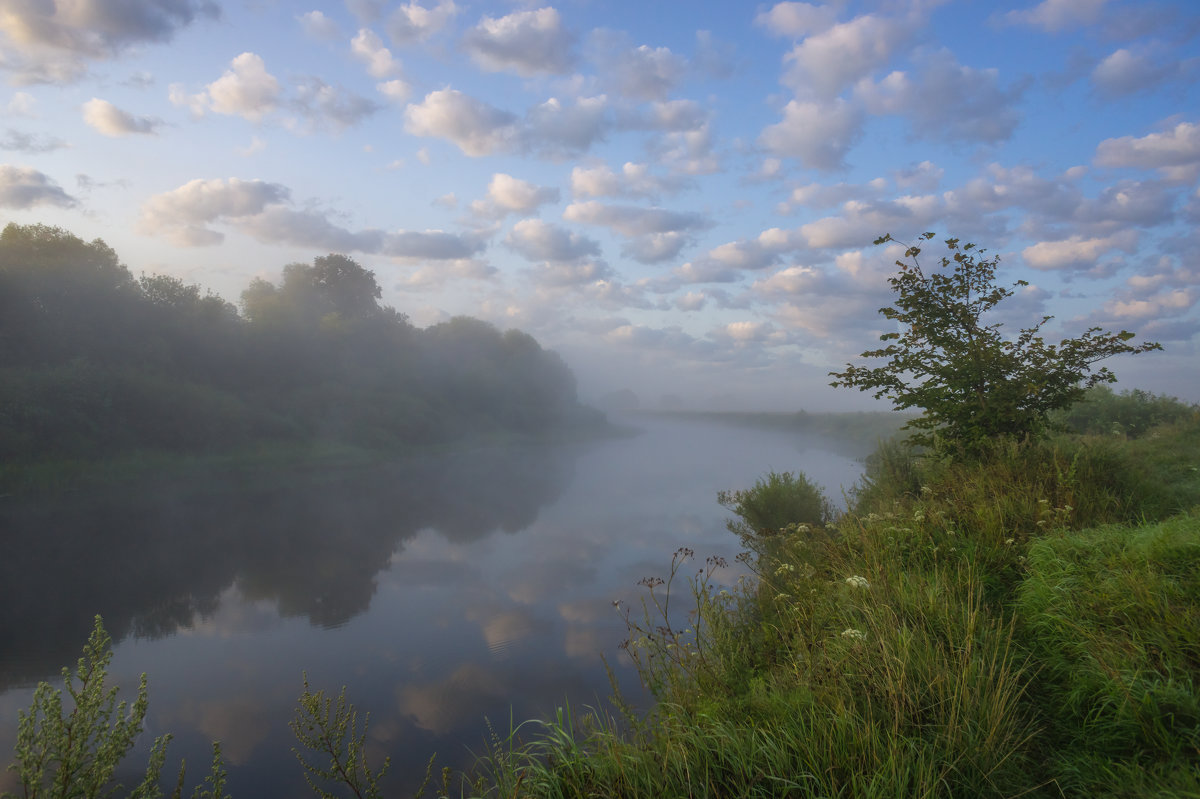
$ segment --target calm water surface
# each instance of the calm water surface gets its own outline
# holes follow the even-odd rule
[[[11,760],[18,710],[28,707],[34,684],[75,661],[98,612],[117,643],[111,674],[131,699],[140,672],[149,674],[150,702],[146,735],[130,761],[144,764],[147,739],[171,731],[170,764],[185,756],[193,780],[207,767],[211,740],[222,741],[233,797],[307,796],[288,725],[306,671],[313,689],[349,687],[349,700],[371,713],[370,753],[391,755],[396,789],[415,787],[434,751],[440,765],[467,766],[486,743],[485,717],[503,733],[511,721],[551,715],[557,705],[602,705],[610,692],[604,657],[629,697],[646,706],[636,676],[617,648],[626,630],[612,603],[639,599],[638,579],[667,573],[673,551],[684,546],[733,561],[739,547],[714,496],[722,489],[747,487],[768,470],[805,472],[837,499],[861,474],[857,460],[829,442],[694,421],[635,418],[640,436],[588,444],[481,451],[329,475],[304,473],[274,486],[234,478],[131,495],[79,498],[42,505],[0,503],[0,527],[7,553],[0,566],[0,765]],[[15,788],[8,773],[0,775],[0,790]],[[738,576],[732,568],[719,576],[728,583]]]

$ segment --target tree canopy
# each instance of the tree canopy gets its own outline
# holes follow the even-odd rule
[[[920,266],[920,246],[909,246],[889,283],[896,295],[895,304],[879,311],[900,329],[881,335],[887,346],[862,353],[861,357],[887,359],[883,365],[872,367],[849,364],[843,372],[831,372],[833,386],[872,390],[876,398],[889,398],[897,409],[919,408],[923,414],[906,426],[919,431],[911,437],[915,443],[957,450],[975,450],[988,440],[1004,436],[1023,437],[1043,431],[1048,412],[1073,405],[1093,385],[1115,381],[1115,376],[1106,366],[1093,370],[1093,364],[1113,356],[1162,349],[1158,343],[1131,344],[1134,334],[1124,330],[1114,333],[1093,326],[1077,337],[1049,344],[1040,332],[1051,315],[1011,337],[1003,336],[1000,322],[986,323],[986,315],[1028,282],[1019,279],[1010,287],[996,285],[997,256],[986,256],[987,251],[953,238],[945,240],[948,253],[928,275]],[[877,245],[893,241],[889,234],[875,241]],[[935,234],[925,232],[920,241],[932,240]]]

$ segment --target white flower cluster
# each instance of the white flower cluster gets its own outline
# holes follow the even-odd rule
[[[841,638],[856,642],[864,641],[866,638],[866,634],[858,629],[848,628],[841,633]]]
[[[870,587],[869,581],[865,578],[861,576],[850,576],[845,579],[845,582],[852,587],[858,589],[869,589]]]

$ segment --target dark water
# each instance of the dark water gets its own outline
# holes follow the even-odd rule
[[[117,643],[110,673],[130,699],[141,671],[149,674],[150,702],[146,736],[130,760],[142,763],[149,737],[172,732],[168,764],[186,756],[194,779],[205,770],[211,740],[221,740],[234,798],[307,795],[288,726],[305,671],[314,690],[347,687],[350,700],[372,714],[368,753],[393,757],[394,788],[414,787],[434,751],[439,766],[466,767],[488,738],[485,718],[502,733],[515,721],[552,714],[557,705],[602,705],[610,692],[604,657],[629,698],[646,705],[635,674],[617,648],[626,631],[612,601],[637,601],[639,578],[665,574],[677,547],[733,559],[739,547],[714,496],[722,489],[746,487],[768,470],[802,470],[837,498],[860,474],[858,461],[826,442],[700,422],[637,419],[638,437],[580,445],[476,451],[432,460],[328,474],[300,474],[265,484],[236,477],[206,483],[36,504],[0,503],[5,558],[0,562],[0,765],[10,761],[18,709],[28,707],[33,686],[76,660],[98,612]],[[0,789],[14,790],[11,774],[2,774]],[[718,576],[731,583],[738,574],[732,568]]]

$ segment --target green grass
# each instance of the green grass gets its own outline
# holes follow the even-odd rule
[[[666,581],[647,581],[647,601],[628,613],[630,656],[659,702],[646,718],[590,712],[524,726],[493,748],[459,790],[467,795],[550,797],[990,797],[1200,797],[1200,509],[1200,428],[1200,424],[1186,421],[1137,438],[1063,435],[1047,441],[997,444],[971,463],[923,457],[894,442],[880,448],[846,515],[823,526],[810,517],[783,524],[773,513],[810,516],[804,477],[769,475],[751,489],[724,495],[755,577],[733,591],[711,584],[709,567],[686,585],[679,579],[688,550],[677,552]],[[675,621],[686,603],[687,627]]]

